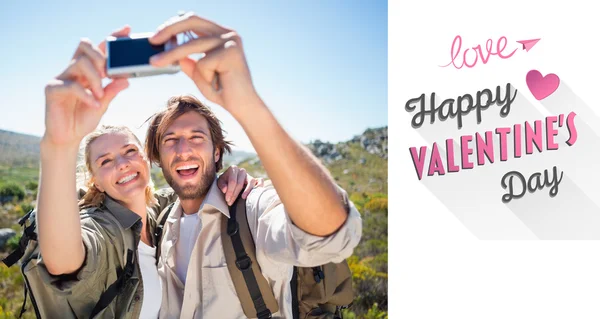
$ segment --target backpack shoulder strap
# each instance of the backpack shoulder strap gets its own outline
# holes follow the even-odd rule
[[[33,209],[26,214],[18,220],[19,225],[23,227],[23,232],[22,236],[19,241],[17,248],[1,261],[8,267],[10,267],[18,262],[24,255],[26,251],[29,241],[32,240],[37,241],[37,234],[35,231],[36,226],[35,219],[36,218],[32,218],[30,224],[26,226],[26,223],[34,213]]]
[[[158,265],[159,260],[161,253],[160,245],[163,233],[164,226],[169,215],[175,203],[173,202],[166,207],[159,215],[157,218],[157,224],[155,228],[154,234],[154,238],[156,245],[156,251],[155,255],[156,265]]]
[[[107,217],[106,219],[110,220],[120,231],[123,243],[124,253],[122,257],[120,255],[121,265],[117,267],[116,271],[117,273],[117,280],[110,285],[102,294],[99,300],[95,306],[90,317],[93,318],[103,310],[110,305],[113,300],[122,292],[122,289],[133,275],[135,268],[135,254],[137,250],[135,246],[135,240],[134,236],[127,236],[126,232],[120,225],[116,218],[109,213],[104,213],[102,217]]]
[[[107,288],[100,297],[99,301],[95,306],[89,318],[93,318],[104,309],[109,306],[116,296],[120,294],[125,283],[133,276],[134,268],[135,268],[133,251],[129,249],[127,251],[127,260],[125,266],[122,271],[117,271],[118,277],[116,281]]]
[[[273,313],[279,312],[279,308],[270,286],[262,274],[260,267],[256,260],[255,251],[255,244],[249,228],[246,213],[246,201],[239,196],[229,210],[230,214],[229,220],[222,215],[222,240],[227,264],[233,283],[246,317],[264,319],[271,318]]]

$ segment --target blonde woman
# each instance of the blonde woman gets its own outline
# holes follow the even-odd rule
[[[95,131],[101,117],[114,97],[129,85],[125,79],[114,80],[103,89],[101,83],[104,73],[105,62],[103,45],[96,47],[84,39],[80,44],[66,70],[46,86],[46,129],[40,145],[41,157],[41,172],[36,215],[40,258],[36,266],[37,282],[29,283],[34,306],[39,317],[48,318],[157,318],[162,297],[161,286],[156,267],[155,251],[157,244],[153,236],[157,212],[175,198],[154,196],[149,162],[137,137],[126,127],[104,126]],[[242,188],[246,175],[244,170],[231,169],[218,180],[222,190],[232,193],[235,198]],[[78,150],[83,143],[83,159],[89,175],[86,192],[80,199],[75,191]],[[112,34],[116,36],[128,35],[130,29],[124,28]],[[248,176],[247,194],[257,181]],[[125,258],[129,267],[122,268]],[[131,245],[134,251],[128,250]]]

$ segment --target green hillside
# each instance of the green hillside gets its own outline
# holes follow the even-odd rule
[[[306,145],[313,153],[329,170],[338,184],[349,192],[350,198],[361,213],[363,220],[363,236],[354,254],[348,261],[352,269],[355,294],[355,300],[351,308],[346,311],[344,318],[387,318],[388,287],[387,274],[387,167],[387,127],[375,129],[370,129],[348,141],[336,144],[319,141],[314,141]],[[0,229],[11,228],[20,234],[21,230],[16,224],[16,220],[30,209],[35,203],[39,170],[39,137],[26,135],[0,130]],[[23,281],[17,267],[8,268],[0,263],[0,318],[17,318],[23,299]],[[250,175],[268,178],[260,161],[255,154],[243,152],[235,152],[224,157],[224,167],[234,164],[247,169]],[[159,168],[153,166],[152,177],[158,189],[167,185]],[[0,247],[0,258],[17,245],[18,236],[11,238],[4,248]],[[27,311],[23,318],[34,318],[32,311]]]
[[[325,165],[339,185],[350,193],[387,193],[387,127],[378,129],[371,129],[349,141],[335,144],[323,142],[317,140],[306,145],[319,160]],[[237,164],[241,167],[245,168],[251,175],[268,178],[258,157],[251,157]]]
[[[0,184],[4,184],[8,182],[12,182],[19,183],[23,181],[37,180],[39,168],[39,145],[40,137],[21,134],[3,130],[0,130]]]

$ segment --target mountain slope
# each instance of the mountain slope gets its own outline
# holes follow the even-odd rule
[[[26,181],[37,181],[39,172],[39,145],[41,137],[23,134],[4,130],[0,130],[0,184],[11,182],[22,184]],[[234,150],[231,154],[226,154],[224,158],[224,166],[228,167],[233,164],[237,164],[246,158],[256,156],[256,154],[247,152]],[[159,168],[153,166],[152,173],[156,186],[161,187],[167,186]]]
[[[28,165],[32,164],[37,165],[39,158],[39,143],[42,138],[35,136],[22,134],[4,130],[0,130],[0,165],[13,165],[17,166],[22,165]]]
[[[325,165],[339,185],[350,193],[387,193],[387,161],[388,153],[387,142],[388,138],[387,127],[368,129],[363,134],[355,136],[352,140],[335,144],[316,140],[306,145],[319,160]],[[239,167],[244,167],[251,175],[261,177],[268,177],[258,157],[253,157],[239,163]]]

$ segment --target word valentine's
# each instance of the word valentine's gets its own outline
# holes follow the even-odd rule
[[[577,132],[574,121],[576,113],[572,112],[567,115],[551,116],[546,117],[544,121],[538,119],[532,123],[516,124],[512,127],[504,127],[498,128],[494,131],[488,131],[482,134],[468,135],[461,136],[458,142],[451,138],[446,140],[445,147],[446,156],[442,156],[441,146],[434,142],[429,152],[427,146],[421,146],[418,150],[415,146],[409,149],[419,181],[423,178],[426,160],[430,159],[426,176],[441,175],[458,172],[461,170],[474,168],[476,162],[472,160],[474,156],[478,166],[485,165],[486,161],[492,165],[499,157],[499,161],[507,161],[510,155],[514,158],[521,158],[524,154],[529,155],[534,154],[534,147],[539,152],[546,150],[558,150],[559,146],[555,138],[559,132],[556,126],[567,128],[570,137],[564,142],[571,147],[577,140]],[[509,134],[512,134],[512,151],[509,155]]]

